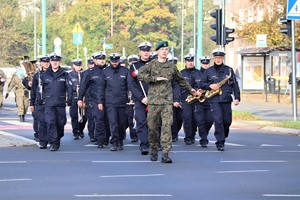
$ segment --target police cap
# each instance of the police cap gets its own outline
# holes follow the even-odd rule
[[[157,52],[154,52],[150,53],[150,58],[151,60],[159,58],[158,57],[158,56]]]
[[[96,52],[92,55],[93,59],[105,59],[106,57],[106,53],[101,51],[98,51]]]
[[[117,53],[112,53],[108,56],[110,57],[110,61],[115,62],[119,62],[120,60],[121,54]]]
[[[82,59],[74,59],[73,61],[72,59],[72,64],[76,65],[77,66],[81,66],[82,64]]]
[[[209,64],[210,62],[210,57],[208,56],[204,56],[200,58],[200,62],[203,64]]]
[[[49,55],[51,56],[49,56],[51,61],[61,61],[61,57],[62,59],[61,54],[54,52]]]
[[[168,41],[163,41],[159,43],[158,43],[155,50],[157,51],[158,50],[163,47],[168,47]]]
[[[131,62],[137,62],[139,59],[140,58],[136,55],[131,55],[129,57],[128,55],[128,60],[129,64]]]
[[[216,48],[218,49],[214,49],[212,52],[212,55],[215,56],[225,56],[225,51],[222,49]]]
[[[94,63],[94,62],[92,58],[93,57],[89,57],[87,61],[89,65],[95,64]]]
[[[185,61],[194,61],[194,56],[195,58],[194,54],[188,54],[184,56]]]
[[[152,49],[152,44],[149,42],[142,42],[144,43],[140,43],[138,46],[139,49],[143,51],[150,51],[151,47]]]
[[[45,55],[41,55],[37,56],[38,61],[41,62],[49,62],[50,60],[49,56],[47,54]]]

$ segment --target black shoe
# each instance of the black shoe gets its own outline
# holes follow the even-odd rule
[[[191,139],[187,138],[185,140],[185,144],[187,145],[191,145],[192,143]]]
[[[52,144],[50,147],[50,151],[57,151],[59,149],[59,145],[55,144]]]
[[[104,148],[104,147],[103,143],[99,143],[98,146],[98,148]]]
[[[21,122],[25,122],[24,115],[19,115],[20,121]]]
[[[158,159],[158,154],[157,153],[155,154],[150,154],[150,160],[153,161],[157,161]]]
[[[167,155],[169,154],[163,153],[162,155],[161,162],[164,163],[172,163],[172,159]]]
[[[74,139],[74,140],[78,140],[79,139],[79,135],[75,134],[73,135]]]
[[[149,151],[150,150],[146,147],[145,146],[141,147],[141,154],[144,155],[148,155]]]
[[[162,151],[162,146],[160,142],[158,144],[158,151]]]
[[[110,149],[110,151],[117,151],[118,149],[117,143],[113,143]]]
[[[93,142],[91,143],[95,142],[95,138],[90,138],[90,142]]]
[[[178,138],[172,138],[172,142],[177,142]]]
[[[191,141],[192,144],[196,143],[195,142],[195,138],[192,138]]]
[[[109,142],[108,140],[103,143],[105,144],[103,145],[108,146]]]
[[[120,141],[117,146],[118,151],[119,150],[123,150],[123,141]]]
[[[199,143],[202,148],[207,148],[208,142],[208,140],[199,140]]]
[[[80,138],[84,138],[84,133],[82,132],[80,132],[79,135]]]
[[[47,144],[40,144],[40,147],[38,148],[43,149],[47,149]]]
[[[137,142],[138,140],[137,136],[133,136],[131,140],[131,142]]]
[[[217,145],[217,150],[220,151],[224,151],[224,146],[220,146],[222,145],[218,146]]]
[[[199,145],[203,148],[207,148],[207,144],[206,143],[202,143]]]

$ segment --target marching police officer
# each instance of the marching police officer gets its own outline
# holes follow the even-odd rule
[[[87,105],[89,110],[93,118],[95,125],[94,135],[89,135],[92,143],[94,140],[98,148],[102,148],[109,143],[106,143],[109,137],[110,133],[106,128],[107,121],[105,117],[105,110],[99,110],[97,101],[98,89],[100,86],[101,79],[101,75],[103,71],[103,69],[107,67],[105,59],[106,59],[106,54],[100,51],[93,54],[93,58],[95,65],[94,67],[87,70],[81,80],[80,85],[78,100],[78,105],[81,109],[83,107],[83,103],[84,97],[88,100]]]
[[[89,57],[87,61],[88,63],[88,68],[90,68],[94,67],[95,64],[92,57]]]
[[[198,129],[200,138],[199,142],[201,147],[206,148],[208,144],[209,140],[208,142],[207,136],[212,125],[213,124],[211,116],[211,108],[208,100],[205,99],[205,91],[200,89],[200,84],[201,78],[206,69],[210,68],[209,62],[210,64],[210,57],[206,56],[204,56],[200,58],[201,66],[200,70],[198,70],[191,74],[191,85],[194,89],[199,91],[202,95],[200,97],[194,104],[194,114]]]
[[[45,121],[45,114],[44,116],[45,108],[45,103],[41,101],[42,91],[42,87],[41,76],[43,76],[48,69],[50,65],[50,59],[48,55],[42,55],[38,57],[38,61],[40,62],[41,68],[38,72],[34,74],[32,81],[31,91],[30,96],[30,107],[29,107],[34,116],[34,121],[36,121],[37,125],[37,137],[39,141],[40,149],[46,149],[48,144],[49,140],[47,132],[47,125]]]
[[[54,52],[54,53],[50,54],[50,61],[51,67],[41,76],[42,84],[42,99],[39,99],[40,102],[45,101],[45,121],[47,124],[47,132],[49,139],[50,147],[50,151],[57,151],[60,147],[60,141],[64,134],[64,127],[67,121],[66,114],[66,99],[71,102],[71,88],[69,85],[68,73],[60,67],[61,55]]]
[[[232,114],[231,101],[234,105],[238,105],[240,101],[240,92],[238,84],[233,69],[223,63],[225,54],[224,50],[220,49],[216,49],[212,51],[214,65],[207,69],[205,71],[201,79],[200,85],[202,89],[209,91],[205,96],[209,101],[211,108],[211,114],[215,127],[216,146],[219,151],[224,151],[225,140],[228,136],[230,126],[232,122]],[[234,101],[232,98],[231,94],[234,94]]]
[[[168,155],[172,145],[172,138],[171,127],[173,119],[173,96],[172,81],[177,82],[180,86],[185,88],[191,93],[196,94],[196,92],[184,79],[181,75],[177,68],[174,64],[167,61],[166,59],[169,52],[168,43],[167,41],[163,41],[157,45],[156,50],[158,54],[158,59],[153,60],[148,64],[139,69],[138,74],[138,80],[144,81],[149,83],[149,90],[148,94],[149,102],[148,106],[149,108],[148,118],[147,119],[149,131],[149,142],[151,146],[151,152],[150,161],[158,161],[158,156],[159,126],[162,123],[161,137],[161,141],[163,149],[163,152],[161,160],[162,163],[172,163],[172,159]]]
[[[126,133],[126,125],[127,121],[126,110],[128,99],[129,70],[126,68],[121,66],[120,61],[121,55],[117,53],[113,53],[109,55],[111,65],[103,70],[101,77],[99,90],[98,108],[103,111],[104,107],[104,102],[107,109],[110,127],[111,135],[112,136],[110,141],[111,145],[110,151],[123,150],[123,140]]]
[[[68,103],[70,107],[71,125],[72,125],[74,141],[79,139],[79,137],[82,138],[84,137],[83,129],[84,130],[87,119],[85,115],[85,104],[80,110],[78,107],[77,103],[81,78],[82,64],[82,60],[80,59],[76,59],[72,61],[73,66],[73,70],[69,73],[69,78],[71,82],[72,92],[72,101]]]
[[[150,51],[153,45],[149,42],[143,42],[138,45],[138,47],[140,51],[140,60],[134,64],[130,65],[130,72],[132,75],[130,86],[130,87],[135,105],[134,107],[136,124],[137,135],[140,142],[140,150],[142,155],[147,155],[149,152],[148,134],[147,119],[147,109],[148,100],[147,96],[148,90],[148,84],[142,81],[138,80],[137,80],[135,72],[150,61]]]
[[[0,69],[0,108],[2,108],[3,104],[3,89],[5,84],[6,78],[6,76],[3,70]]]
[[[181,92],[182,107],[183,117],[183,127],[185,135],[184,142],[185,140],[186,145],[191,145],[195,140],[195,132],[197,129],[197,127],[194,116],[194,105],[192,104],[187,103],[185,100],[189,94],[190,93],[186,89],[182,89]],[[184,69],[180,71],[185,80],[189,82],[190,85],[191,83],[191,74],[199,70],[195,68],[194,61],[194,55],[192,54],[188,54],[184,56],[185,62],[185,69]]]

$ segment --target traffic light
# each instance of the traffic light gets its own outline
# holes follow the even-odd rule
[[[280,33],[287,34],[290,38],[292,34],[291,27],[291,20],[289,20],[284,17],[282,18],[281,19],[280,17],[279,22],[284,25],[286,26],[282,28],[280,28]]]
[[[228,35],[235,32],[235,29],[224,27],[224,33],[223,44],[224,46],[229,43],[233,41],[234,41],[234,37],[231,37]]]
[[[222,9],[217,9],[217,10],[210,13],[210,16],[216,19],[216,23],[215,24],[211,24],[210,27],[216,31],[216,34],[211,36],[210,39],[215,42],[216,42],[217,45],[221,45],[222,43]]]

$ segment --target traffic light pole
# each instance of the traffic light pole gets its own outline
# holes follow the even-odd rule
[[[292,75],[292,94],[293,112],[293,120],[296,121],[297,121],[297,85],[296,76],[297,72],[296,63],[296,57],[295,40],[295,20],[291,20],[291,30],[292,48],[292,60],[293,64]]]
[[[222,12],[222,22],[221,37],[222,35],[221,40],[221,44],[222,50],[223,48],[225,52],[225,43],[224,39],[225,31],[225,19],[226,21],[225,14],[225,0],[222,0],[222,4],[221,8]]]

